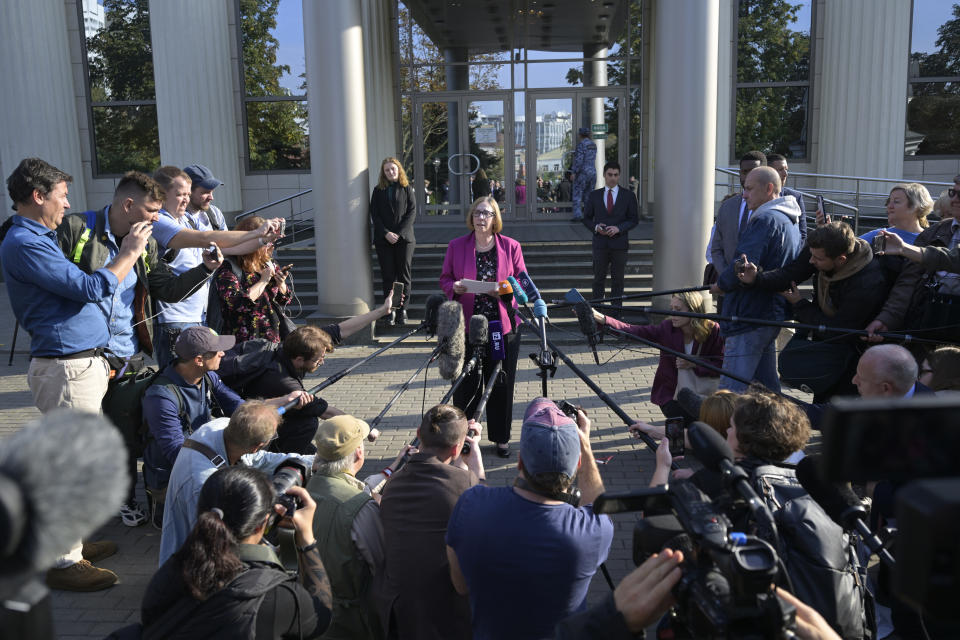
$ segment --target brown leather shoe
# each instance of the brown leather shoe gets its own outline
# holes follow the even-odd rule
[[[117,544],[111,541],[105,540],[92,542],[84,542],[82,546],[82,555],[83,559],[94,562],[104,559],[113,555],[117,552],[118,548]]]
[[[87,592],[105,589],[111,586],[117,582],[118,576],[111,571],[93,566],[88,560],[84,559],[77,563],[68,567],[60,569],[55,568],[48,570],[46,580],[48,586],[53,589],[81,592]]]

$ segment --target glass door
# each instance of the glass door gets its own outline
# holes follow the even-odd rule
[[[595,167],[597,179],[592,188],[598,188],[603,184],[602,167],[608,160],[618,161],[623,169],[627,166],[627,145],[619,142],[628,140],[627,130],[626,93],[623,89],[607,87],[558,92],[554,91],[531,91],[527,94],[525,126],[527,166],[534,170],[528,171],[526,206],[524,210],[527,217],[534,220],[569,218],[572,212],[572,185],[569,174],[579,137],[579,128],[587,128],[597,148]],[[625,168],[621,173],[621,186],[627,187],[628,179]]]
[[[504,159],[512,155],[513,135],[513,112],[505,94],[468,93],[431,94],[416,98],[414,129],[415,140],[414,161],[417,169],[414,181],[417,190],[419,214],[428,216],[422,220],[439,221],[462,221],[472,202],[481,195],[494,195],[504,217],[512,217],[514,192],[506,187],[513,182],[513,166]]]

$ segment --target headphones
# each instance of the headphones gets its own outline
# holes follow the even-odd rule
[[[514,486],[552,500],[556,500],[564,502],[574,507],[578,507],[581,497],[581,491],[571,483],[570,487],[566,492],[551,493],[535,487],[523,476],[518,475],[515,480]]]

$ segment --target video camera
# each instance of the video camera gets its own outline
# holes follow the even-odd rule
[[[960,618],[955,602],[960,598],[960,557],[956,543],[960,530],[960,430],[957,423],[960,401],[956,396],[921,395],[906,399],[836,399],[825,413],[823,428],[823,456],[818,469],[821,480],[827,483],[885,481],[894,504],[893,512],[895,527],[887,529],[896,563],[892,571],[891,589],[894,595],[918,611],[944,621],[957,622]],[[875,498],[874,509],[883,508]]]
[[[675,637],[685,637],[679,632],[685,630],[690,638],[783,638],[794,627],[794,608],[776,596],[772,586],[778,574],[779,559],[774,547],[757,537],[733,530],[730,520],[707,495],[687,479],[670,485],[624,494],[603,494],[594,503],[594,513],[644,512],[633,533],[633,562],[638,566],[650,555],[668,547],[684,552],[683,576],[673,591],[677,602],[670,616]]]

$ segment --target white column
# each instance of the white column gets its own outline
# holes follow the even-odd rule
[[[735,13],[732,0],[719,0],[717,102],[716,167],[726,167],[731,165],[731,139],[733,135],[733,94],[736,77],[734,56],[736,35]],[[729,179],[726,175],[714,172],[714,182],[722,181],[726,183]],[[716,197],[718,201],[729,192],[724,187],[716,190]],[[737,185],[737,177],[732,179]]]
[[[594,87],[608,87],[607,74],[607,61],[584,62],[584,85]],[[599,188],[603,186],[603,167],[606,162],[606,137],[612,132],[608,131],[602,139],[594,139],[597,149],[595,161],[596,184],[591,188]],[[591,136],[593,137],[592,124],[605,124],[605,98],[601,97],[589,98],[589,120],[591,131]],[[603,58],[607,57],[608,49],[604,46],[597,46],[589,45],[584,47],[584,57],[594,57]],[[621,174],[621,183],[626,185],[629,176]],[[627,173],[625,167],[623,173]]]
[[[899,0],[845,0],[823,3],[823,50],[816,54],[823,60],[821,80],[812,87],[820,107],[817,164],[817,173],[890,178],[899,178],[903,171],[907,68],[909,55],[911,15],[910,3]],[[821,185],[828,188],[841,187],[835,180]],[[882,191],[887,187],[873,183]]]
[[[0,161],[4,181],[24,157],[39,157],[75,177],[69,188],[73,211],[82,211],[86,201],[78,122],[76,97],[83,94],[82,87],[75,87],[69,48],[67,19],[78,20],[74,5],[65,5],[64,0],[4,0],[0,5],[0,99],[1,126],[0,133]],[[8,201],[3,210],[10,213]]]
[[[369,189],[371,193],[378,180],[380,162],[385,158],[391,156],[401,159],[397,121],[400,110],[395,79],[396,69],[394,50],[391,44],[395,27],[391,19],[391,4],[378,0],[362,0],[362,23],[364,56],[366,105],[367,141],[368,156],[370,164],[369,179]],[[414,167],[404,167],[409,174]]]
[[[372,276],[369,262],[368,227],[369,185],[368,172],[367,127],[364,79],[365,75],[360,5],[354,0],[326,0],[326,2],[303,2],[307,79],[308,83],[312,178],[314,194],[314,212],[318,278],[318,316],[339,318],[367,311],[372,295]]]
[[[236,71],[231,65],[230,38],[236,37],[229,27],[228,7],[233,5],[222,0],[150,0],[150,13],[161,163],[182,167],[197,163],[207,166],[224,184],[215,191],[216,204],[223,210],[234,212],[242,209],[241,190],[241,174],[236,105],[232,79]]]
[[[654,235],[654,290],[695,286],[701,282],[705,263],[704,255],[713,216],[713,192],[717,115],[718,0],[658,0],[654,6],[655,55],[657,85],[655,91],[657,121],[653,125],[656,129],[654,176],[656,188]]]

